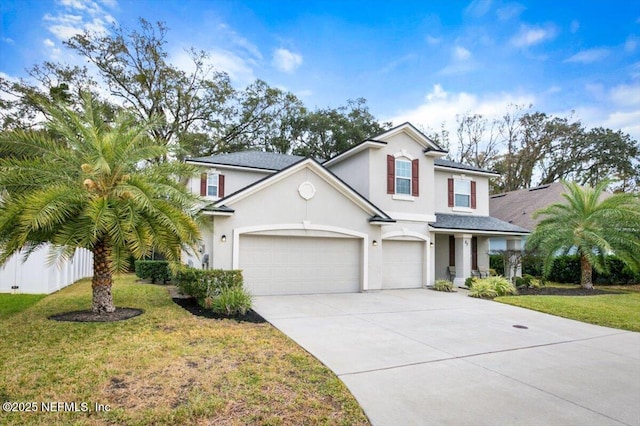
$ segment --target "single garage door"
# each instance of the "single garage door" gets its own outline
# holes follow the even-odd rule
[[[361,273],[361,239],[352,238],[291,237],[256,235],[240,235],[239,266],[243,273],[246,288],[255,295],[307,294],[356,292],[360,291]]]
[[[384,240],[382,244],[383,254],[383,279],[382,288],[387,289],[416,288],[420,288],[423,282],[425,262],[424,253],[424,241],[404,241]]]

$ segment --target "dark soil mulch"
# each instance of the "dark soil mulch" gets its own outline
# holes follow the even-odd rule
[[[74,311],[50,316],[49,319],[57,321],[84,322],[110,322],[126,320],[140,315],[144,312],[142,309],[132,308],[119,308],[117,306],[115,311],[111,313],[95,313],[90,310]]]
[[[259,323],[266,323],[265,319],[253,310],[249,310],[245,315],[232,316],[230,317],[216,313],[209,309],[205,309],[200,306],[195,298],[189,297],[190,298],[180,297],[175,297],[171,299],[177,304],[194,315],[206,318],[217,319],[230,319],[238,322]]]
[[[603,290],[595,288],[591,290],[584,289],[581,287],[570,288],[548,287],[543,287],[538,289],[532,288],[518,288],[519,295],[542,295],[565,296],[588,296],[608,294],[619,294],[618,292]]]

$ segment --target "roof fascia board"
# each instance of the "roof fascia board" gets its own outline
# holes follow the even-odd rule
[[[494,173],[496,172],[484,171],[472,170],[461,168],[450,166],[434,165],[434,169],[439,170],[449,171],[454,170],[464,174],[474,174],[493,177],[500,177],[500,174]]]
[[[502,235],[521,236],[525,236],[530,235],[530,232],[504,231],[478,230],[471,229],[445,228],[437,228],[430,225],[430,231],[437,233],[455,233],[466,232],[474,234],[493,235]]]
[[[248,171],[265,173],[266,172],[276,172],[279,170],[274,169],[243,166],[231,165],[216,163],[203,162],[191,160],[185,160],[185,163],[192,164],[200,166],[207,166],[212,168],[229,169]]]
[[[425,148],[429,148],[437,150],[442,150],[442,148],[432,141],[425,135],[416,128],[409,122],[405,122],[377,136],[376,139],[381,139],[393,136],[400,133],[404,133],[406,134]]]
[[[366,140],[353,147],[322,163],[324,167],[329,167],[342,161],[368,148],[379,149],[387,145],[387,143],[382,141],[372,140]]]

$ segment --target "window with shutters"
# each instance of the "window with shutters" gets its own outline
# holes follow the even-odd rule
[[[412,201],[414,198],[419,196],[419,160],[407,156],[404,152],[387,156],[387,193],[393,195],[395,199]]]
[[[471,208],[471,181],[467,180],[456,179],[455,182],[454,189],[455,193],[454,198],[454,207],[462,207]]]
[[[411,163],[409,160],[401,159],[395,159],[395,193],[405,195],[411,195]]]
[[[461,177],[448,178],[448,206],[457,209],[470,212],[472,209],[476,209],[476,182],[467,178]]]
[[[219,175],[217,174],[208,174],[207,177],[207,191],[206,195],[209,196],[214,197],[218,197],[219,179]]]
[[[224,198],[225,189],[224,191],[225,183],[225,176],[221,174],[213,173],[202,173],[200,177],[200,195],[203,196],[215,198]]]

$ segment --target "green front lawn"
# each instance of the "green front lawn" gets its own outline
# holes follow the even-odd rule
[[[0,293],[0,319],[4,320],[9,317],[28,308],[47,296],[43,294],[14,294]]]
[[[540,296],[536,295],[518,296],[508,296],[496,298],[496,301],[568,318],[593,324],[632,331],[640,332],[640,286],[608,286],[604,287],[597,287],[606,290],[617,290],[620,294],[613,294],[590,296]]]
[[[144,315],[121,322],[105,323],[64,323],[46,319],[53,314],[90,308],[91,302],[90,280],[84,280],[47,297],[35,305],[3,319],[0,329],[0,364],[3,370],[0,376],[0,401],[47,403],[51,401],[77,403],[78,412],[1,413],[2,425],[49,424],[134,424],[138,425],[191,424],[369,424],[360,407],[341,381],[328,369],[268,323],[254,324],[195,317],[174,303],[163,286],[134,283],[135,277],[131,275],[117,279],[114,285],[115,306],[143,308]],[[109,405],[110,411],[95,411],[95,404]],[[81,403],[87,403],[90,411],[83,413]]]

